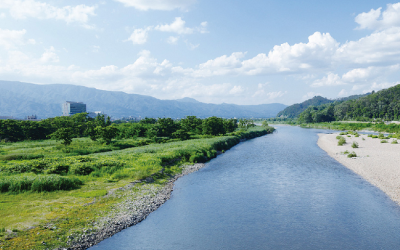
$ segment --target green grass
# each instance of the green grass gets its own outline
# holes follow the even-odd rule
[[[353,148],[358,148],[359,146],[360,145],[356,142],[353,142],[351,146]]]
[[[269,133],[261,127],[257,127],[247,130],[238,130],[227,136],[220,136],[214,137],[206,136],[191,140],[181,141],[165,139],[166,143],[150,143],[145,139],[139,138],[119,141],[109,146],[90,141],[86,138],[75,139],[70,147],[59,146],[55,141],[0,143],[1,156],[20,155],[40,155],[40,157],[17,157],[1,158],[0,163],[0,227],[9,230],[16,229],[18,237],[8,240],[4,240],[10,234],[5,231],[0,233],[0,247],[12,249],[41,249],[65,246],[66,236],[72,232],[81,230],[106,212],[111,211],[113,206],[122,201],[120,193],[116,196],[106,195],[134,181],[141,180],[151,176],[155,181],[152,185],[163,185],[171,176],[181,172],[181,165],[207,161],[215,157],[218,151],[226,151],[238,143],[241,139],[257,137]],[[58,230],[49,230],[42,226],[49,222],[57,225]],[[82,206],[92,202],[95,198],[97,203],[89,206]],[[76,151],[84,148],[88,150],[84,153]],[[33,226],[36,228],[26,231],[25,229]],[[42,245],[42,241],[47,242],[46,246]]]

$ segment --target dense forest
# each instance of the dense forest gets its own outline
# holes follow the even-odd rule
[[[302,112],[306,110],[308,107],[313,106],[318,106],[327,104],[332,103],[340,103],[349,100],[358,99],[358,98],[366,96],[370,94],[371,93],[366,93],[368,94],[358,95],[354,95],[347,97],[340,98],[332,100],[320,96],[316,96],[312,98],[301,103],[292,105],[286,108],[282,111],[277,114],[277,117],[292,118],[298,118]]]
[[[385,121],[400,120],[400,85],[396,85],[396,86],[376,92],[373,92],[366,96],[355,99],[344,101],[339,101],[332,103],[309,107],[299,115],[300,122],[311,123],[348,120],[361,121],[386,120]]]
[[[328,103],[332,103],[334,101],[320,96],[316,96],[311,99],[305,101],[301,103],[295,104],[292,105],[286,108],[282,111],[277,114],[277,118],[278,117],[294,118],[299,116],[301,112],[302,112],[310,106],[317,106]]]

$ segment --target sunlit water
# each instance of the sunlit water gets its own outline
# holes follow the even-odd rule
[[[400,208],[382,192],[331,158],[317,146],[318,133],[325,130],[305,129],[294,127],[279,127],[274,134],[250,140],[240,144],[209,162],[202,170],[179,179],[175,184],[171,199],[141,223],[123,231],[97,245],[92,249],[266,249],[400,249]]]

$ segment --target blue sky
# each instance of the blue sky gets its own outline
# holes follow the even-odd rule
[[[189,97],[208,103],[260,104],[277,102],[290,105],[318,95],[330,98],[337,98],[386,88],[400,83],[400,3],[376,0],[330,1],[311,0],[299,1],[255,0],[251,1],[171,0],[92,0],[88,1],[62,0],[0,0],[0,80],[13,80],[42,84],[63,83],[152,96],[161,99],[175,99]]]

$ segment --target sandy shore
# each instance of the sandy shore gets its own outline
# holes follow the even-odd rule
[[[389,138],[388,143],[381,143],[381,140],[377,138],[374,139],[360,134],[360,137],[356,137],[352,134],[351,137],[343,136],[346,140],[347,143],[342,146],[338,146],[336,137],[340,133],[336,133],[332,134],[319,134],[318,146],[328,153],[332,157],[342,164],[356,173],[383,191],[394,201],[400,205],[400,139],[398,144],[390,144],[394,140]],[[349,158],[342,152],[347,151],[352,152],[354,151],[358,156],[354,158]],[[359,144],[359,148],[352,148],[351,145],[354,141]]]

